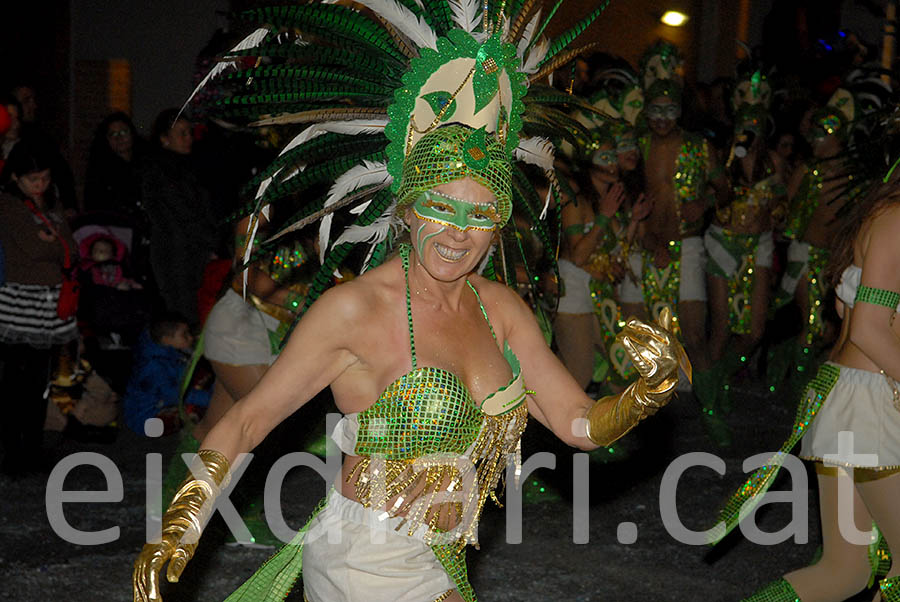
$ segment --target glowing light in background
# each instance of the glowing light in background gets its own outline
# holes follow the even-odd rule
[[[676,11],[666,11],[661,18],[661,22],[672,27],[679,27],[685,24],[689,17],[683,13]]]

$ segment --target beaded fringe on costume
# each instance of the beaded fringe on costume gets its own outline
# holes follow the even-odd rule
[[[423,458],[390,460],[374,457],[364,457],[353,469],[347,480],[355,482],[357,498],[364,507],[376,509],[385,508],[393,500],[387,512],[389,516],[402,516],[405,520],[402,526],[412,536],[423,524],[430,529],[423,539],[430,545],[446,538],[441,536],[447,525],[461,519],[466,521],[454,530],[458,534],[454,537],[460,549],[469,543],[477,544],[477,523],[487,497],[497,499],[494,492],[506,470],[508,456],[517,450],[519,440],[527,423],[527,406],[521,403],[515,410],[496,416],[484,415],[481,429],[473,445],[470,453],[462,456],[453,454],[432,454]]]

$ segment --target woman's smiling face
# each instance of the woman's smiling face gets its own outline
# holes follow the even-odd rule
[[[499,221],[495,196],[487,188],[468,178],[437,186],[419,196],[406,212],[405,219],[410,228],[412,242],[418,261],[433,278],[442,281],[454,281],[474,271],[490,246]]]

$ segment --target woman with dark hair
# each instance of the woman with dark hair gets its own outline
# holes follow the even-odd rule
[[[889,546],[900,547],[900,516],[896,513],[900,490],[900,355],[900,321],[896,320],[900,297],[900,170],[853,206],[844,223],[829,270],[837,287],[838,311],[842,316],[841,334],[829,358],[812,381],[802,413],[804,423],[794,430],[803,437],[800,457],[814,462],[818,480],[823,547],[821,559],[814,565],[788,573],[747,600],[774,602],[798,599],[808,602],[848,599],[865,588],[871,575],[869,552],[871,523],[875,523]],[[895,563],[880,584],[881,602],[900,602],[900,563]]]
[[[0,243],[5,253],[6,281],[0,288],[0,361],[4,364],[0,384],[5,402],[0,430],[4,454],[0,471],[9,474],[18,475],[44,468],[41,446],[47,404],[43,395],[49,378],[50,360],[55,347],[77,339],[78,333],[73,315],[61,315],[57,308],[65,267],[74,265],[76,248],[65,219],[56,209],[57,195],[51,181],[52,151],[32,141],[24,140],[16,144],[5,163],[0,194]]]
[[[167,109],[159,114],[154,123],[151,143],[154,150],[142,163],[141,174],[142,201],[150,226],[150,263],[157,287],[167,310],[176,312],[186,317],[193,327],[198,324],[197,294],[202,282],[204,267],[211,256],[216,239],[208,191],[201,183],[196,173],[191,155],[193,143],[192,124],[175,109]]]
[[[119,111],[106,116],[98,125],[90,148],[85,185],[84,203],[86,211],[104,211],[122,214],[133,219],[140,218],[140,186],[136,166],[146,151],[144,143],[128,115]]]

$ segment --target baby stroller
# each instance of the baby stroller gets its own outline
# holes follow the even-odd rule
[[[126,219],[110,214],[95,214],[82,215],[73,226],[73,236],[78,246],[81,287],[78,317],[88,356],[99,373],[111,379],[115,390],[125,386],[124,377],[129,372],[132,346],[149,321],[152,298],[144,276],[132,269],[131,252],[135,242],[135,231]]]

